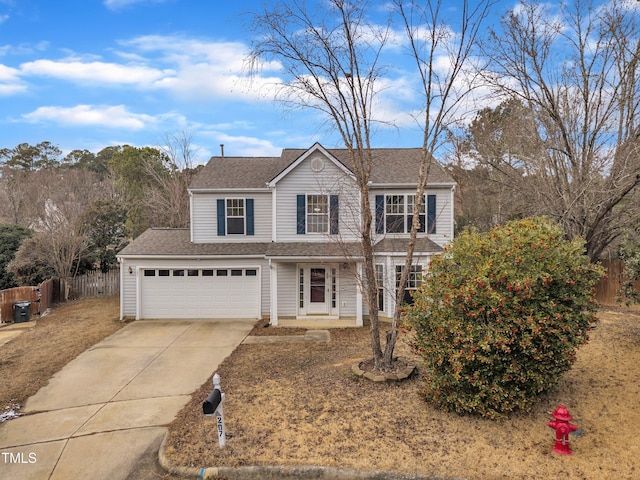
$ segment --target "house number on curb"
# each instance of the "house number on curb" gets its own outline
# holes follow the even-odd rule
[[[216,373],[213,378],[213,382],[214,388],[212,392],[203,403],[203,413],[209,417],[216,415],[217,417],[217,427],[219,444],[220,448],[224,448],[226,441],[226,437],[224,423],[223,409],[222,405],[225,398],[225,394],[221,392],[220,381],[220,376]]]

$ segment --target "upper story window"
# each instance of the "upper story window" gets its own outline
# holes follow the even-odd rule
[[[385,199],[385,216],[386,220],[385,225],[385,233],[406,233],[405,222],[405,195],[387,195]]]
[[[329,224],[329,208],[328,195],[307,195],[307,206],[306,219],[307,233],[327,233]]]
[[[245,202],[243,198],[228,198],[226,201],[226,211],[227,233],[230,234],[245,234]]]
[[[416,196],[413,194],[390,194],[388,195],[376,195],[375,201],[376,217],[376,233],[410,233],[412,224],[414,210],[416,205]],[[435,233],[436,195],[427,195],[425,200],[424,196],[419,208],[419,223],[418,232],[423,234],[426,230],[429,233]]]
[[[231,235],[254,235],[254,199],[248,198],[229,198],[223,199],[221,198],[217,200],[217,232],[218,236]]]
[[[338,195],[316,194],[298,194],[296,200],[296,213],[297,217],[296,226],[296,233],[301,235],[318,233],[325,234],[339,234],[339,200]]]

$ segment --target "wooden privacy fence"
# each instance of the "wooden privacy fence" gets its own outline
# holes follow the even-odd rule
[[[37,286],[31,286],[17,287],[0,291],[0,321],[6,323],[13,321],[13,304],[22,301],[27,301],[31,302],[30,309],[30,317],[42,313],[53,304],[66,300],[66,286],[63,280],[51,278]]]
[[[99,270],[87,273],[83,275],[74,278],[71,283],[74,298],[81,298],[101,296],[114,296],[119,294],[120,288],[120,271],[118,267],[105,272]]]
[[[609,260],[601,260],[601,264],[605,269],[607,277],[601,280],[596,287],[596,300],[602,305],[606,305],[615,306],[620,305],[615,299],[619,292],[623,279],[623,275],[624,265],[622,261],[615,259]],[[640,280],[635,283],[636,290],[640,289]]]

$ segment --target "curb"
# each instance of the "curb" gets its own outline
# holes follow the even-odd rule
[[[348,468],[344,468],[313,466],[255,466],[233,467],[207,467],[197,468],[172,465],[164,453],[166,441],[168,437],[168,430],[160,446],[158,457],[161,467],[168,472],[177,475],[207,480],[222,478],[229,480],[237,479],[258,480],[300,479],[305,480],[323,479],[328,480],[444,480],[446,478],[432,475],[426,476],[415,474],[407,474],[392,472],[365,472]]]

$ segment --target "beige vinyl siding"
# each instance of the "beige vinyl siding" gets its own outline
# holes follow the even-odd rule
[[[136,264],[125,260],[121,265],[122,284],[121,287],[121,304],[122,306],[121,317],[135,317],[136,313]],[[132,267],[133,274],[129,274],[129,267]]]
[[[440,246],[444,246],[451,242],[453,238],[452,192],[450,187],[444,188],[427,188],[424,195],[436,195],[436,233],[429,235],[430,239]],[[376,189],[370,191],[370,201],[373,218],[373,222],[372,227],[374,235],[378,238],[383,236],[379,234],[375,235],[375,199],[376,195],[411,195],[415,194],[415,190],[409,189]],[[410,234],[384,234],[388,237],[408,237]]]
[[[213,241],[217,234],[216,201],[216,195],[210,194],[191,194],[192,241],[195,243],[204,243]]]
[[[260,268],[261,295],[261,305],[260,310],[262,316],[269,316],[270,307],[269,268],[267,260],[259,258],[235,259],[226,259],[222,258],[214,259],[201,258],[200,260],[192,259],[164,259],[158,257],[154,259],[125,259],[122,266],[124,273],[123,287],[121,293],[124,297],[122,302],[123,308],[122,316],[135,316],[137,304],[137,275],[142,275],[142,269],[147,268],[163,269],[182,268],[205,269],[228,268]],[[180,299],[176,297],[176,308],[179,308]],[[133,274],[128,273],[128,266],[132,266]]]
[[[279,317],[295,317],[297,314],[298,288],[298,270],[295,263],[277,263],[277,272],[278,280],[277,293],[278,297],[277,301]]]
[[[235,241],[246,242],[266,242],[271,241],[272,232],[271,225],[272,212],[271,191],[264,192],[210,193],[193,193],[191,197],[192,221],[192,242],[197,243],[211,243]],[[217,200],[227,198],[254,198],[254,235],[233,235],[217,236]]]
[[[303,161],[277,183],[276,187],[276,231],[277,241],[323,241],[328,239],[353,240],[357,238],[357,227],[359,223],[358,190],[353,180],[349,177],[330,160],[324,157],[324,168],[319,172],[312,171],[310,167],[311,160],[322,155],[320,153],[316,153]],[[297,234],[297,206],[296,202],[298,194],[331,194],[339,196],[339,235],[317,234]]]
[[[339,313],[340,317],[355,317],[357,312],[357,307],[356,303],[357,291],[358,286],[354,274],[354,267],[342,268],[342,264],[338,264],[339,278],[339,293],[338,297],[339,309]]]

